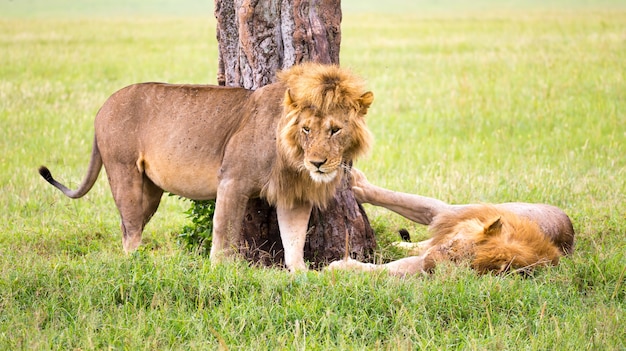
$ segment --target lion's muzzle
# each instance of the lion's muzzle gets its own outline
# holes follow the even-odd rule
[[[320,183],[328,183],[334,180],[337,174],[337,167],[333,166],[334,162],[329,163],[327,160],[320,161],[314,160],[305,161],[305,167],[309,172],[310,176],[315,182]]]
[[[337,175],[337,171],[336,170],[331,172],[326,172],[318,171],[310,172],[310,175],[313,180],[318,183],[328,183],[335,179],[336,175]]]

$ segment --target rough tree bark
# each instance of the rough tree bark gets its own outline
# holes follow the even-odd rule
[[[218,84],[255,89],[273,82],[277,71],[305,61],[339,64],[341,9],[340,0],[215,0],[215,15],[217,19],[217,36],[219,51]],[[334,199],[325,210],[314,209],[309,222],[309,230],[305,247],[305,259],[312,263],[312,268],[317,268],[332,260],[343,258],[348,234],[349,255],[366,260],[376,246],[374,234],[363,208],[356,201],[348,184],[349,173],[345,173],[342,185]],[[242,233],[248,247],[241,249],[247,259],[267,265],[283,262],[282,248],[275,210],[262,199],[254,199],[249,202]]]

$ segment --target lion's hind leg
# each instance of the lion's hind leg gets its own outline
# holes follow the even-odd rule
[[[122,241],[124,250],[127,254],[137,249],[141,243],[142,233],[144,228],[158,208],[163,192],[164,191],[154,184],[146,175],[142,173],[135,167],[110,167],[107,170],[109,181],[115,202],[121,217],[121,229],[123,234]]]

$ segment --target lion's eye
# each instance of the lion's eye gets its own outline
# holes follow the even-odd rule
[[[335,135],[341,132],[341,128],[337,127],[333,127],[332,129],[331,127],[331,136],[334,135]]]
[[[302,130],[303,133],[308,135],[310,132],[310,128],[308,127],[303,127]]]

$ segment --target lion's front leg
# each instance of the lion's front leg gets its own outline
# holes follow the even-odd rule
[[[277,215],[281,239],[284,249],[285,263],[288,269],[292,272],[300,270],[307,270],[304,260],[304,248],[306,237],[308,224],[312,208],[311,204],[303,204],[297,205],[291,208],[285,208],[281,206],[277,206]]]
[[[217,194],[215,211],[213,221],[212,244],[210,254],[210,259],[212,263],[219,263],[234,256],[238,251],[241,240],[242,223],[249,197],[243,186],[235,181],[228,181],[224,180],[219,185]]]
[[[352,189],[357,200],[362,203],[369,203],[373,205],[386,208],[399,214],[415,222],[426,225],[430,224],[435,216],[444,211],[454,209],[454,207],[444,202],[437,199],[416,195],[393,191],[374,185],[368,181],[363,173],[358,170],[353,168],[351,174],[353,178],[352,183]]]

